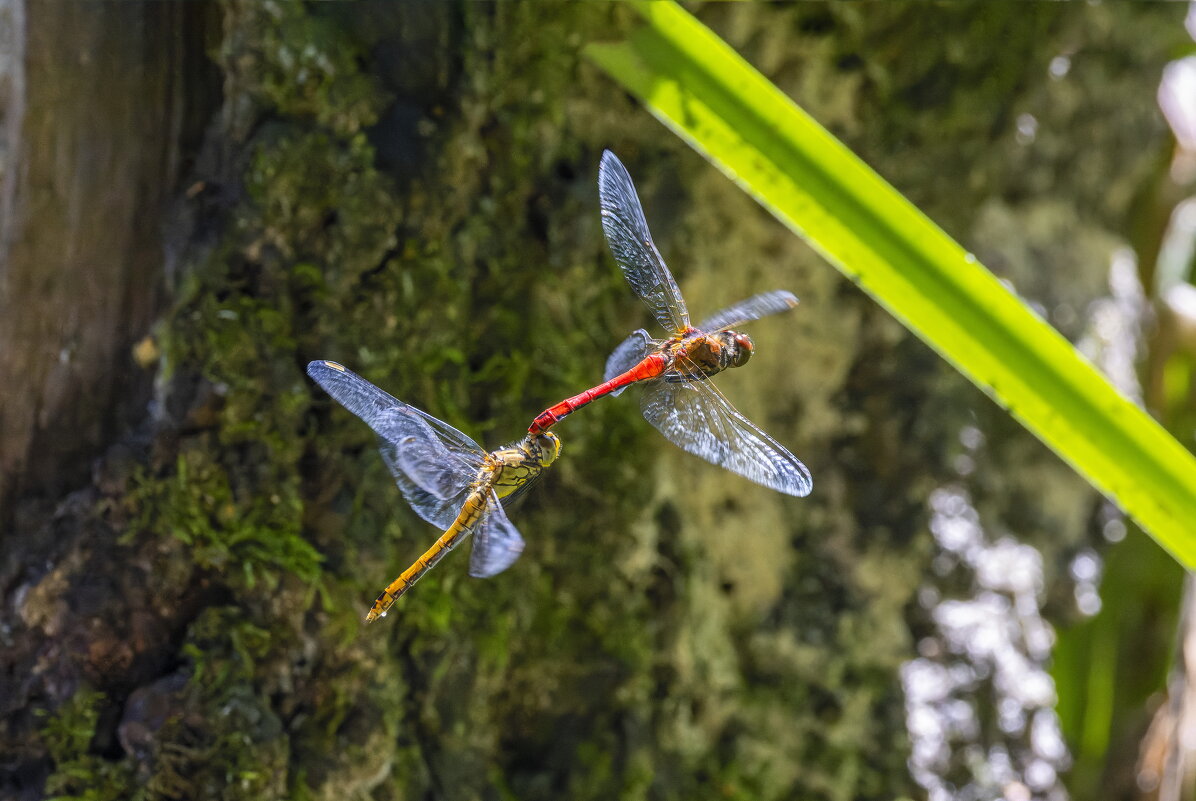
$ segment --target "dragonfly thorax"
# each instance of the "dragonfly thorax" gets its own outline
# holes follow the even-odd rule
[[[703,335],[695,337],[685,344],[684,353],[689,362],[695,365],[707,376],[712,376],[728,368],[742,366],[750,359],[753,349],[753,344],[747,335],[730,331],[726,331],[711,335]]]
[[[544,432],[534,436],[530,435],[517,443],[489,453],[478,482],[489,484],[500,498],[507,497],[534,479],[559,456],[561,445],[559,438],[553,432]]]

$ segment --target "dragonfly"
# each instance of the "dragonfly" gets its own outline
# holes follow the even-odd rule
[[[509,568],[521,555],[525,541],[504,512],[503,503],[512,501],[530,487],[561,453],[561,441],[552,431],[527,435],[519,442],[488,452],[456,428],[414,407],[405,404],[335,361],[312,361],[307,368],[308,375],[344,407],[364,421],[379,437],[381,454],[405,499],[419,516],[445,533],[377,597],[365,619],[369,623],[385,615],[391,606],[451,550],[472,535],[474,540],[469,567],[471,577],[491,577]]]
[[[691,325],[688,309],[676,282],[654,244],[636,191],[626,168],[613,153],[604,150],[599,171],[599,188],[602,224],[606,239],[628,282],[669,335],[664,339],[654,338],[643,329],[636,330],[613,351],[606,363],[604,382],[545,410],[529,425],[529,435],[541,434],[570,414],[605,395],[617,396],[632,384],[643,384],[642,415],[669,440],[688,452],[770,488],[802,498],[812,491],[812,477],[802,462],[734,408],[711,380],[719,372],[746,364],[755,350],[750,336],[737,330],[744,323],[793,308],[799,300],[787,290],[759,294],[719,311],[696,326]]]

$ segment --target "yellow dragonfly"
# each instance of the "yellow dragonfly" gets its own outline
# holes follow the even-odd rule
[[[406,500],[421,518],[445,531],[439,539],[380,594],[366,617],[367,623],[385,615],[398,598],[412,586],[445,555],[472,534],[474,539],[469,571],[473,577],[489,577],[504,571],[517,560],[525,545],[522,537],[507,517],[501,501],[513,499],[527,489],[560,454],[561,442],[552,432],[530,434],[514,444],[488,452],[452,426],[402,402],[334,361],[320,361],[309,363],[307,374],[349,411],[361,418],[379,435],[382,456]]]

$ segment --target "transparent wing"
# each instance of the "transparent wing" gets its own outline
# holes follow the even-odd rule
[[[379,438],[379,448],[383,459],[408,503],[421,518],[440,529],[448,529],[455,520],[471,490],[472,477],[477,475],[476,471],[469,477],[461,473],[453,473],[457,478],[457,484],[446,488],[442,484],[437,491],[431,491],[422,484],[434,483],[421,476],[425,480],[418,482],[407,472],[401,452],[411,448],[414,442],[398,443]]]
[[[689,316],[677,284],[654,245],[637,195],[627,170],[613,153],[604,150],[599,171],[599,189],[603,230],[613,254],[634,291],[644,300],[662,327],[671,332],[683,330],[689,326]]]
[[[765,486],[798,497],[805,497],[812,489],[812,479],[806,467],[786,449],[739,413],[718,391],[709,379],[700,378],[695,367],[690,379],[674,382],[663,380],[648,382],[641,400],[643,416],[669,440],[686,451]]]
[[[421,417],[396,408],[379,415],[373,427],[383,442],[395,446],[385,449],[391,456],[386,460],[392,472],[401,471],[423,490],[438,498],[448,498],[456,496],[462,487],[476,478],[482,462],[481,455],[469,452],[454,453]]]
[[[407,500],[424,520],[446,529],[455,518],[473,481],[482,467],[485,454],[471,439],[451,426],[413,407],[403,403],[374,385],[334,362],[314,361],[308,365],[307,373],[335,399],[369,425],[380,437],[380,448],[385,462]]]
[[[625,372],[633,367],[657,349],[657,342],[643,329],[638,329],[626,338],[611,354],[606,361],[604,382]],[[609,393],[613,396],[621,394],[627,387],[623,387]]]
[[[717,312],[702,322],[697,328],[706,333],[712,333],[737,327],[743,323],[793,308],[797,305],[798,299],[790,292],[779,290],[756,295]]]
[[[376,423],[391,410],[398,409],[421,418],[447,446],[454,450],[459,449],[468,452],[483,452],[481,447],[466,435],[440,420],[398,400],[381,389],[335,362],[327,361],[312,361],[307,368],[308,375],[347,409],[362,419],[381,436],[385,436],[384,432],[377,430]]]
[[[507,569],[518,559],[524,549],[524,540],[507,517],[497,496],[491,488],[485,517],[474,533],[474,542],[471,555],[469,572],[472,577],[486,578],[497,574]]]

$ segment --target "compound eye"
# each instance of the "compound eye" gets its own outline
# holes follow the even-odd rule
[[[561,449],[561,443],[558,437],[552,432],[546,432],[539,436],[539,445],[543,454],[543,464],[546,466],[554,462],[559,456]]]
[[[745,334],[737,333],[734,338],[737,349],[736,355],[733,361],[733,366],[742,366],[747,363],[754,351],[754,345],[751,339]]]

